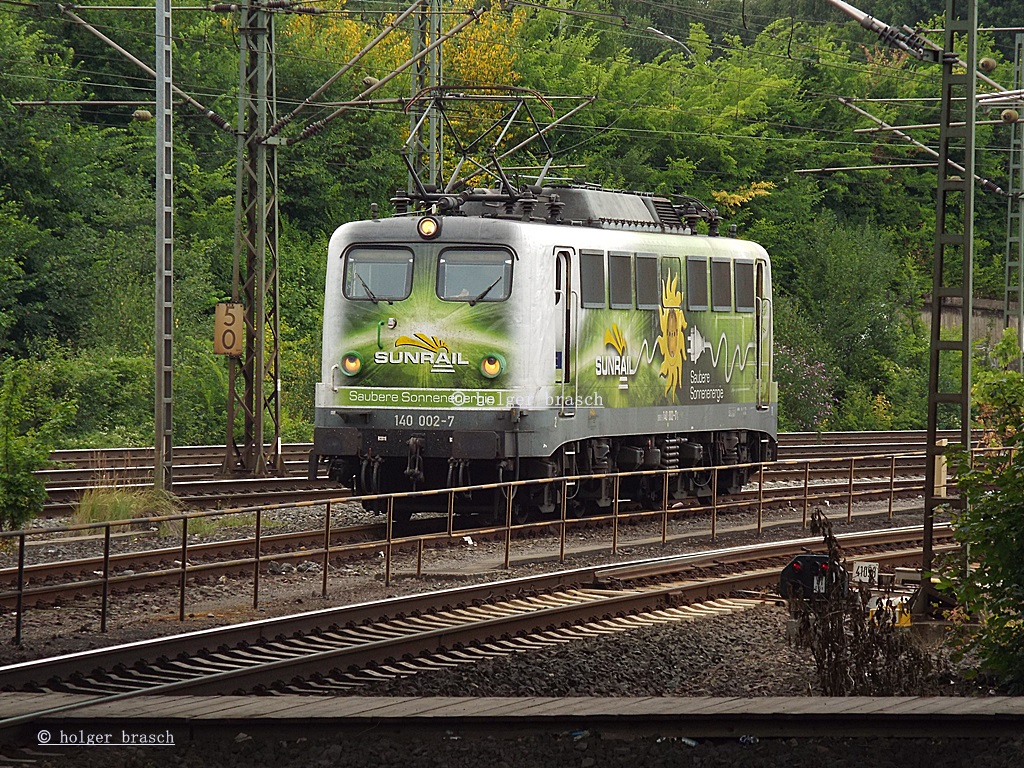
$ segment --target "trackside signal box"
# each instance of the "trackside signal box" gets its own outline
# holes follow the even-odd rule
[[[783,598],[821,599],[825,597],[830,584],[845,584],[845,575],[840,567],[830,564],[828,555],[820,554],[802,554],[795,557],[783,570],[780,576],[779,593]]]

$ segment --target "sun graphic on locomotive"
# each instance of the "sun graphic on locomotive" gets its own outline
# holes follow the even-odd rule
[[[660,326],[661,332],[657,339],[657,343],[663,358],[659,373],[665,380],[664,394],[673,403],[677,402],[677,393],[683,382],[683,363],[686,359],[685,345],[681,343],[680,337],[687,324],[682,308],[682,293],[679,287],[679,275],[673,275],[662,281],[663,288],[660,312]]]

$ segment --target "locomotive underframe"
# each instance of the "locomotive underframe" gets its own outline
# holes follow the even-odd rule
[[[597,434],[592,428],[598,424],[608,430],[609,413],[581,412],[567,418],[550,411],[519,411],[457,414],[466,429],[401,429],[389,425],[396,419],[392,411],[332,411],[332,419],[341,425],[316,427],[310,465],[311,478],[326,464],[329,477],[362,495],[442,489],[511,481],[648,470],[743,465],[775,458],[774,412],[751,408],[739,418],[740,405],[676,408],[673,413],[699,411],[700,421],[713,422],[716,409],[730,414],[739,423],[757,426],[760,419],[766,428],[722,429],[693,427],[672,432],[654,431],[625,435],[626,428]],[[570,484],[568,514],[575,516],[613,504],[613,480],[605,478]],[[532,514],[560,514],[561,483],[530,485],[514,502],[517,520]],[[664,490],[661,480],[651,475],[620,478],[619,499],[660,503]],[[685,472],[669,477],[669,499],[712,494],[712,472]],[[457,512],[491,512],[501,518],[506,506],[504,495],[478,491],[458,498]],[[436,496],[396,502],[395,509],[406,516],[413,511],[446,510],[448,501],[447,493]],[[718,493],[736,493],[748,480],[752,470],[740,467],[718,471]],[[666,417],[664,408],[652,415],[649,408],[617,409],[612,420],[642,428],[651,418]],[[366,506],[383,511],[387,505],[373,501]]]

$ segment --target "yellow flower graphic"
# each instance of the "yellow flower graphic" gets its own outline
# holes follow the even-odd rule
[[[656,340],[663,359],[659,374],[666,379],[664,393],[673,403],[677,401],[677,392],[682,386],[682,363],[686,359],[685,346],[680,338],[687,325],[682,308],[682,293],[679,288],[679,276],[675,275],[663,282],[662,307],[660,311],[660,321],[661,333]]]

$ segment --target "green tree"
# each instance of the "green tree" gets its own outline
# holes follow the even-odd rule
[[[971,568],[947,575],[960,603],[980,621],[980,629],[966,645],[982,659],[982,672],[993,677],[1000,686],[1013,693],[1024,692],[1024,554],[1020,534],[1024,521],[1024,377],[1018,371],[1005,368],[977,372],[973,395],[991,443],[1002,450],[983,451],[972,456],[965,452],[955,454],[953,464],[965,508],[954,515],[955,537],[970,554]],[[996,356],[1004,366],[1021,354],[1014,333],[1010,329],[997,347]]]
[[[34,385],[40,374],[38,367],[27,361],[17,361],[9,358],[0,362],[0,529],[18,529],[42,511],[46,496],[44,481],[34,472],[45,467],[48,462],[56,431],[72,415],[73,407],[68,401],[54,401],[47,398]]]

